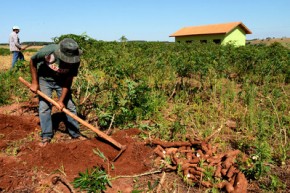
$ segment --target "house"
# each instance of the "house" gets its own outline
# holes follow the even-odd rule
[[[228,43],[232,43],[238,46],[241,46],[246,44],[246,34],[252,34],[252,32],[241,22],[233,22],[229,23],[216,24],[197,26],[185,27],[177,31],[169,36],[170,37],[175,37],[175,42],[188,42],[186,43],[199,42],[204,43],[211,42],[215,42],[213,43],[224,45]]]

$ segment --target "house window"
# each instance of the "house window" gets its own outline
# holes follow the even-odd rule
[[[200,43],[207,43],[207,40],[200,40]]]
[[[192,43],[192,40],[187,40],[186,43]]]
[[[216,44],[221,44],[221,39],[215,39],[212,41]]]

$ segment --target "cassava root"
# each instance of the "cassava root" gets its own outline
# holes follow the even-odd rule
[[[164,170],[180,170],[188,183],[193,183],[201,185],[208,188],[212,188],[213,187],[221,189],[229,193],[246,193],[248,184],[247,180],[245,176],[238,168],[235,162],[238,155],[241,154],[240,150],[231,150],[227,152],[221,153],[217,153],[218,146],[209,144],[209,140],[193,140],[188,137],[188,141],[167,142],[156,139],[151,140],[146,143],[148,144],[157,146],[154,150],[157,156],[155,163],[159,163],[163,164]],[[212,181],[206,181],[204,177],[207,169],[211,167],[214,168],[213,176],[211,176],[221,182],[214,185]]]

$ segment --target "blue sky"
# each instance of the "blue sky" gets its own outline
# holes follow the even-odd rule
[[[242,21],[254,34],[247,35],[247,39],[274,37],[290,37],[290,0],[198,0],[51,0],[47,1],[37,0],[2,0],[0,3],[1,8],[0,15],[0,43],[7,43],[13,25],[18,25],[21,29],[19,34],[21,42],[28,41],[51,41],[53,37],[57,37],[64,34],[75,34],[80,35],[84,33],[97,40],[112,41],[119,41],[120,37],[124,36],[129,40],[164,41],[175,41],[169,35],[183,27],[190,26]]]

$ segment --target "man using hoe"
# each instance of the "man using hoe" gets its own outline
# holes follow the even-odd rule
[[[52,93],[55,89],[58,97],[58,103],[60,110],[65,107],[74,114],[76,114],[76,107],[72,99],[71,91],[71,87],[73,79],[77,74],[80,63],[80,59],[81,51],[77,43],[72,38],[65,38],[58,44],[52,44],[44,47],[31,57],[30,63],[30,67],[32,79],[30,90],[36,93],[38,89],[49,97],[52,97]],[[51,140],[53,136],[53,132],[51,114],[52,105],[39,95],[39,109],[40,125],[42,130],[41,133],[42,140],[39,146],[46,146]],[[66,114],[67,121],[66,124],[68,131],[72,138],[82,140],[87,139],[81,135],[79,131],[79,126],[78,122]]]
[[[24,56],[21,51],[25,49],[26,48],[22,48],[21,45],[20,40],[18,34],[20,32],[20,28],[17,26],[13,26],[12,29],[12,31],[9,36],[9,44],[10,50],[12,53],[12,63],[11,70],[15,65],[15,63],[19,60],[24,60]]]

